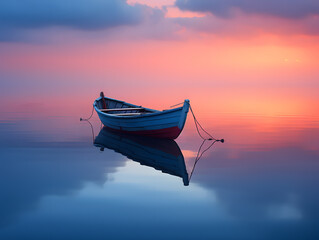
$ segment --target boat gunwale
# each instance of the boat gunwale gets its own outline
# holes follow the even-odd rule
[[[183,106],[181,107],[171,109],[163,110],[162,111],[148,108],[143,108],[147,111],[152,111],[149,113],[139,115],[131,116],[119,116],[112,114],[107,113],[100,111],[100,110],[97,106],[97,102],[103,98],[101,97],[99,97],[94,101],[93,106],[96,111],[104,116],[113,118],[122,119],[131,119],[149,117],[171,113],[177,111],[181,111],[183,108]],[[106,99],[107,99],[121,103],[126,104],[133,107],[143,107],[141,106],[136,105],[119,100],[106,97],[103,97]]]

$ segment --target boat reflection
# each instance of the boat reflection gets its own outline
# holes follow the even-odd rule
[[[201,144],[199,148],[192,167],[188,173],[184,157],[178,145],[174,140],[154,138],[142,136],[124,134],[112,131],[104,127],[100,131],[98,135],[94,140],[94,146],[100,148],[100,151],[104,151],[104,148],[110,149],[115,151],[134,161],[138,162],[142,165],[152,167],[155,169],[171,175],[181,177],[185,186],[188,186],[196,165],[206,151],[207,151],[218,141],[207,141],[210,143],[204,147],[207,140],[204,140]]]
[[[102,152],[106,148],[113,150],[121,154],[134,161],[138,162],[142,165],[146,165],[155,169],[171,175],[181,177],[185,186],[189,186],[189,175],[186,168],[184,157],[178,145],[174,140],[164,139],[157,139],[148,137],[120,134],[103,128],[95,139],[94,142],[94,146],[99,147]]]

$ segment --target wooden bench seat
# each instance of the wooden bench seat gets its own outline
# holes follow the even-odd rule
[[[120,116],[134,116],[143,114],[141,113],[121,113],[119,114],[113,114],[111,115]]]
[[[145,108],[115,108],[111,109],[98,109],[103,112],[118,111],[123,111],[138,110],[145,110]]]

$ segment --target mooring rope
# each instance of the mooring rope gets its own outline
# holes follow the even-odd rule
[[[94,129],[92,123],[88,120],[84,119],[86,120],[82,120],[80,121],[85,121],[86,122],[90,125],[92,134],[92,140],[94,145],[95,136]]]
[[[170,106],[170,108],[183,104],[185,103],[183,102]]]
[[[197,131],[199,135],[203,140],[207,140],[212,141],[210,140],[219,141],[223,143],[224,141],[224,139],[217,139],[215,138],[204,129],[199,122],[196,117],[190,104],[190,110],[193,116],[196,128]],[[210,138],[206,138],[202,136],[199,130],[199,126],[201,130],[206,133],[209,137]]]
[[[89,118],[83,119],[84,118],[80,118],[80,121],[86,121],[90,120],[94,113],[94,106],[92,106],[92,112]]]

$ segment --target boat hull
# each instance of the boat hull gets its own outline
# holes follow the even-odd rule
[[[173,127],[161,129],[149,130],[131,131],[115,129],[109,127],[105,125],[105,127],[111,131],[118,132],[126,134],[131,134],[145,136],[158,138],[169,139],[176,139],[180,134],[182,130],[177,127]]]
[[[168,110],[160,111],[149,109],[146,110],[154,111],[153,112],[136,116],[116,116],[112,114],[108,114],[100,111],[98,103],[99,99],[97,99],[94,104],[94,107],[100,119],[104,126],[111,130],[128,134],[133,134],[138,135],[149,136],[158,138],[171,139],[176,139],[180,134],[183,129],[186,119],[189,108],[189,100],[185,100],[183,106],[178,108]],[[132,107],[140,107],[135,105],[129,104]],[[125,106],[129,105],[125,103]],[[105,98],[106,100],[109,98]]]

